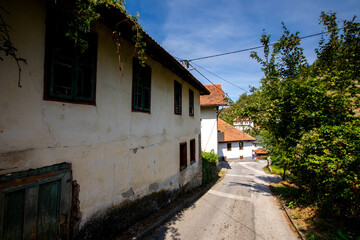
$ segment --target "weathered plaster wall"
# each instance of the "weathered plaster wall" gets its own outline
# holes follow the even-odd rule
[[[121,55],[123,71],[119,71],[116,49],[111,30],[102,25],[97,25],[98,41],[98,50],[96,94],[96,106],[43,100],[45,37],[45,2],[37,0],[25,1],[15,1],[5,0],[3,6],[11,14],[4,17],[14,30],[10,32],[11,38],[18,51],[18,55],[26,59],[28,64],[22,66],[21,88],[17,88],[18,74],[16,63],[11,58],[5,57],[5,62],[0,62],[0,155],[0,174],[41,167],[63,162],[72,162],[73,178],[80,185],[80,208],[83,222],[92,214],[107,207],[121,202],[126,199],[134,199],[162,189],[172,189],[180,187],[190,181],[198,172],[200,168],[199,153],[196,154],[196,162],[190,166],[190,139],[196,139],[196,151],[199,147],[200,121],[199,92],[163,66],[150,58],[146,63],[152,68],[151,101],[151,114],[132,112],[131,104],[133,47],[123,39],[121,43]],[[174,114],[174,79],[183,84],[183,112],[181,116]],[[186,170],[179,172],[179,142],[188,142],[188,166]],[[188,88],[194,90],[195,100],[195,117],[189,117],[189,111]]]
[[[225,156],[230,160],[235,159],[239,160],[241,155],[242,156],[246,159],[251,160],[252,156],[252,150],[254,150],[255,149],[252,142],[243,142],[243,150],[240,150],[239,147],[239,142],[232,142],[231,145],[231,151],[227,151],[227,143],[219,143],[219,152],[220,156]]]
[[[213,149],[216,154],[218,150],[218,137],[217,118],[216,107],[201,107],[201,145],[202,151],[209,152]]]

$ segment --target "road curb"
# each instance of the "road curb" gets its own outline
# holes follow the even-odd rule
[[[288,218],[292,225],[295,229],[299,236],[302,240],[306,240],[305,236],[303,236],[303,235],[300,231],[296,225],[293,221],[290,215],[287,210],[287,208],[282,202],[275,191],[274,190],[272,186],[270,185],[269,187],[273,194],[276,198],[278,202],[281,206],[282,208],[285,212]]]

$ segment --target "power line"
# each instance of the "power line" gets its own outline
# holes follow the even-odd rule
[[[247,90],[244,89],[236,85],[228,80],[225,79],[206,69],[197,64],[193,63],[191,63],[198,67],[217,77],[222,80],[234,86],[235,87],[236,87],[246,92],[247,94]]]
[[[258,49],[265,47],[263,46],[256,46],[258,47],[253,47],[239,50],[228,52],[212,55],[207,56],[203,57],[195,58],[187,60],[188,62],[193,61],[205,59],[217,57],[227,55],[243,52]],[[330,32],[328,30],[327,32],[323,32],[309,35],[301,37],[299,38],[302,39],[308,38],[312,37],[322,35]],[[276,43],[272,43],[268,45],[271,46],[275,44]],[[339,30],[343,29],[344,28],[340,28]]]
[[[197,72],[204,78],[217,88],[221,91],[223,92],[223,90],[216,85],[209,79],[198,70],[193,66],[191,65],[196,72]],[[229,97],[227,93],[224,94],[233,102],[233,100]]]

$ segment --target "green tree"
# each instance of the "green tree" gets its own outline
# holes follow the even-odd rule
[[[264,75],[259,88],[253,88],[251,100],[246,106],[245,111],[264,132],[264,141],[268,143],[268,147],[276,162],[284,168],[284,175],[288,168],[293,174],[299,186],[303,188],[310,198],[326,206],[331,206],[325,203],[339,203],[343,201],[351,204],[353,213],[360,213],[354,207],[354,199],[350,194],[357,194],[355,199],[360,199],[359,192],[359,171],[353,174],[343,175],[352,167],[360,165],[358,150],[353,144],[360,125],[354,118],[353,111],[359,103],[359,76],[360,24],[355,21],[355,17],[350,21],[343,21],[343,27],[339,28],[336,13],[327,13],[321,12],[320,22],[327,32],[327,36],[321,39],[319,46],[315,51],[318,59],[310,66],[306,62],[300,43],[299,33],[291,34],[283,23],[284,34],[271,48],[270,41],[270,35],[264,33],[260,40],[264,47],[264,59],[260,58],[254,51],[251,56],[261,64]],[[331,185],[332,179],[339,178],[338,182],[347,184]],[[328,192],[320,185],[325,186],[332,186]],[[345,193],[340,191],[341,186],[347,189]],[[336,193],[339,199],[330,198]],[[339,170],[331,172],[329,168]],[[315,181],[309,181],[310,176]],[[328,140],[323,141],[323,137]],[[331,153],[332,157],[327,156]]]

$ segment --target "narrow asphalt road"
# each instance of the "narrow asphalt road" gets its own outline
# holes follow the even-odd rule
[[[264,161],[259,162],[233,162],[227,165],[228,170],[224,179],[210,190],[191,206],[176,215],[166,223],[155,230],[152,235],[145,239],[202,239],[206,240],[217,239],[282,239],[287,240],[298,239],[297,235],[292,231],[288,222],[284,214],[269,190],[268,186],[270,182],[279,181],[279,177],[266,174],[262,169],[265,165]]]

